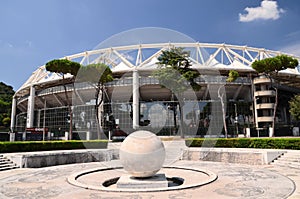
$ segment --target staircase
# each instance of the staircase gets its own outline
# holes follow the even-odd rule
[[[0,171],[8,170],[12,169],[19,168],[18,166],[8,159],[2,155],[0,153]]]
[[[300,151],[287,151],[289,152],[285,153],[280,157],[270,164],[273,165],[284,167],[288,167],[300,169]]]

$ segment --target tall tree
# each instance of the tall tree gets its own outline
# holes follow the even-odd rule
[[[174,94],[179,102],[180,120],[181,124],[180,133],[181,137],[184,137],[183,128],[182,130],[183,120],[183,113],[181,104],[183,103],[183,92],[190,88],[196,90],[200,90],[200,85],[195,82],[195,78],[199,77],[199,72],[190,68],[191,62],[189,59],[189,52],[184,50],[183,48],[173,48],[169,50],[162,51],[162,54],[158,57],[158,61],[159,69],[153,72],[154,77],[155,77],[159,80],[161,85],[170,89],[172,93],[172,100],[175,100]],[[174,116],[174,123],[176,129],[176,110],[173,106]]]
[[[0,126],[3,126],[8,127],[10,124],[11,106],[12,104],[12,99],[15,92],[14,91],[12,87],[2,82],[0,82]]]
[[[65,77],[65,75],[69,73],[69,74],[73,75],[73,78],[74,80],[77,74],[77,73],[81,66],[79,63],[75,62],[65,59],[54,59],[54,60],[47,62],[45,66],[47,71],[57,73],[61,75],[62,75],[64,91],[68,108],[68,111],[70,116],[69,135],[69,139],[72,139],[73,117],[72,109],[71,107],[69,98],[67,92]]]
[[[100,124],[99,113],[99,108],[101,104],[105,102],[105,96],[107,97],[108,96],[106,91],[105,84],[106,83],[112,81],[113,81],[113,75],[111,69],[106,64],[100,63],[98,64],[92,64],[85,66],[82,67],[77,77],[77,80],[83,82],[89,82],[95,89],[95,111],[97,122],[97,129],[98,139],[102,138],[101,137],[101,132],[99,124]],[[101,92],[101,96],[99,96],[100,94]]]
[[[292,57],[285,55],[280,55],[273,57],[260,60],[257,60],[253,62],[252,67],[254,69],[259,73],[267,75],[272,77],[276,77],[276,76],[280,70],[283,70],[289,68],[296,68],[294,67],[298,66],[298,60]]]
[[[292,57],[285,55],[279,55],[274,57],[261,60],[257,60],[253,62],[252,67],[254,69],[260,74],[258,75],[263,75],[271,79],[271,83],[273,79],[276,80],[276,79],[280,70],[284,70],[288,68],[294,68],[299,65],[298,64],[298,60]],[[276,113],[278,102],[278,92],[276,87],[272,86],[275,91],[275,102],[273,114],[272,129],[273,129],[272,136],[274,136],[274,131],[275,123]]]

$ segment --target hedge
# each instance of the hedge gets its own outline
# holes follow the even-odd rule
[[[190,139],[186,139],[186,145],[189,147],[214,147],[235,148],[252,148],[273,149],[291,149],[300,150],[300,138],[232,138],[228,139],[224,138],[188,138]]]
[[[30,141],[8,142],[0,142],[0,153],[24,152],[41,151],[61,150],[82,149],[100,149],[107,148],[107,144],[108,142],[107,140],[103,140],[81,141],[73,140],[71,141]]]

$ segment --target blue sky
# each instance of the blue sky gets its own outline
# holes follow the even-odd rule
[[[150,27],[161,27],[175,30],[185,34],[200,42],[222,43],[260,47],[273,50],[280,50],[300,56],[300,1],[294,0],[261,1],[256,0],[136,0],[19,0],[0,0],[0,50],[1,66],[0,81],[10,85],[16,90],[26,81],[33,71],[40,66],[53,59],[92,49],[98,44],[109,37],[120,32],[135,28]]]

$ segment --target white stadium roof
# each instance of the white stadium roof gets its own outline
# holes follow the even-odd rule
[[[206,69],[221,70],[236,70],[242,72],[255,72],[251,65],[255,61],[287,53],[282,52],[244,46],[223,44],[201,43],[196,42],[192,43],[162,43],[142,44],[123,46],[119,46],[88,51],[61,58],[79,62],[84,65],[96,63],[104,63],[110,66],[112,71],[115,73],[125,73],[133,70],[150,71],[157,69],[157,59],[163,50],[165,50],[176,47],[181,47],[190,52],[190,59],[192,62],[192,68],[204,70]],[[16,95],[21,96],[28,92],[30,86],[36,85],[36,86],[55,83],[56,82],[62,80],[62,76],[58,74],[46,71],[45,66],[40,66],[28,79],[20,88],[16,93]],[[280,71],[279,75],[287,76],[300,77],[300,72],[296,69],[287,69],[283,71]],[[300,60],[300,57],[288,54],[288,55]],[[72,77],[69,73],[65,78],[70,78]]]

